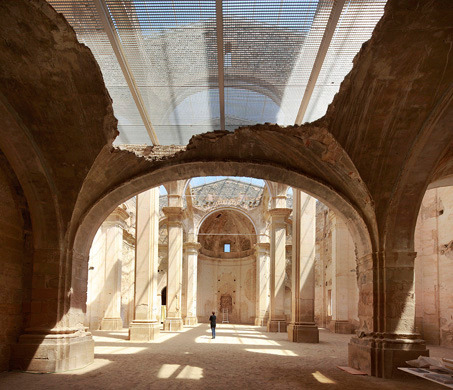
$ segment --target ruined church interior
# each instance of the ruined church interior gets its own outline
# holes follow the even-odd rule
[[[1,0],[0,5],[0,337],[0,389],[294,389],[453,389],[453,1],[441,0]],[[217,319],[215,339],[211,333],[209,318],[214,311]]]

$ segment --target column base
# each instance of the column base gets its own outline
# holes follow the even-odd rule
[[[123,323],[121,318],[103,318],[101,322],[100,329],[101,330],[121,330],[123,327]]]
[[[160,325],[157,321],[145,320],[134,320],[130,323],[129,332],[129,340],[132,341],[142,341],[140,342],[154,340],[158,338],[160,334]]]
[[[330,322],[328,327],[331,332],[341,334],[351,334],[353,330],[353,328],[352,324],[347,321],[334,320],[330,321]]]
[[[267,331],[270,332],[286,332],[287,330],[287,326],[286,319],[279,320],[271,319],[267,321]]]
[[[374,334],[360,338],[353,336],[348,346],[348,362],[349,366],[364,372],[371,376],[386,378],[401,376],[402,372],[396,369],[399,367],[407,367],[406,360],[417,359],[420,355],[425,356],[429,356],[429,350],[426,349],[425,341],[419,338],[419,335],[413,334],[402,335],[388,334]]]
[[[301,343],[319,343],[319,329],[315,323],[290,323],[288,326],[288,337],[289,341]]]
[[[268,317],[256,317],[255,320],[255,326],[267,326],[269,319]]]
[[[197,325],[198,323],[197,317],[185,317],[184,320],[184,325],[189,326]]]
[[[181,331],[183,328],[183,322],[182,318],[177,318],[167,317],[164,322],[164,330],[167,331]]]
[[[90,333],[77,329],[27,329],[25,334],[21,335],[17,344],[13,345],[10,365],[10,369],[33,372],[46,373],[59,372],[81,368],[91,364],[94,360],[94,342]]]

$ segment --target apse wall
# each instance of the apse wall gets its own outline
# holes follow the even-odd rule
[[[222,307],[229,308],[229,323],[254,324],[256,306],[255,302],[256,286],[256,261],[254,255],[239,259],[217,259],[199,255],[198,266],[197,318],[199,322],[207,322],[209,316],[212,311],[216,311],[218,317],[218,321],[222,322]]]

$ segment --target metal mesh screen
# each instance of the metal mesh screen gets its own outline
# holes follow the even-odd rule
[[[325,59],[309,104],[307,110],[304,120],[309,122],[318,119],[324,115],[328,106],[339,89],[340,85],[344,78],[351,69],[353,59],[360,49],[363,43],[369,39],[376,24],[382,16],[386,1],[380,0],[348,0],[345,4],[339,20]]]
[[[192,135],[220,128],[217,51],[216,0],[103,0],[148,115],[161,144],[186,144]],[[225,101],[226,129],[232,130],[241,125],[270,122],[286,125],[293,124],[313,66],[332,8],[333,0],[223,0]],[[65,16],[76,32],[80,41],[90,48],[99,64],[113,102],[114,112],[119,121],[120,135],[114,143],[151,143],[143,122],[103,25],[94,0],[49,0],[50,4]],[[322,116],[352,64],[352,60],[363,42],[369,38],[376,23],[382,15],[385,0],[348,0],[344,7],[305,116],[305,121],[311,121]]]

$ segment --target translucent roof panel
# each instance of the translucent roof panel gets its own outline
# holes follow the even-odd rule
[[[376,24],[382,16],[386,1],[380,0],[350,0],[346,2],[339,20],[320,73],[306,112],[304,120],[309,122],[318,119],[324,115],[328,106],[339,89],[340,85],[344,78],[351,69],[353,64],[352,62],[354,57],[360,49],[363,43],[370,38]]]
[[[57,11],[63,14],[74,29],[79,40],[90,48],[101,69],[106,86],[113,101],[114,114],[118,120],[118,129],[120,134],[114,142],[118,144],[130,143],[137,144],[149,143],[150,140],[121,69],[106,33],[103,28],[97,12],[95,4],[92,0],[77,1],[57,0],[49,0],[49,2]]]
[[[128,84],[134,84],[143,102],[143,107],[155,130],[160,144],[186,144],[192,135],[221,128],[220,119],[217,49],[216,0],[49,0],[50,4],[65,16],[76,32],[79,40],[90,48],[99,64],[112,99],[120,133],[115,144],[152,144],[149,136]],[[223,0],[223,20],[225,100],[225,128],[232,131],[239,126],[273,121],[284,126],[293,124],[308,82],[332,8],[334,0]],[[305,121],[311,121],[323,115],[347,72],[351,69],[353,58],[364,41],[368,39],[382,14],[385,0],[346,0],[344,7],[306,114]],[[105,28],[113,31],[119,48],[130,73],[126,80]],[[107,11],[108,20],[102,19],[99,12],[102,7]]]
[[[190,195],[193,205],[199,208],[211,208],[221,206],[238,206],[249,209],[258,206],[261,202],[265,182],[260,179],[245,177],[218,177],[204,177],[192,178],[190,181]],[[188,195],[185,194],[186,200]]]
[[[218,73],[216,59],[217,55],[215,13],[215,1],[157,1],[107,0],[106,2],[126,56],[151,121],[161,144],[186,144],[192,135],[211,128],[195,128],[191,119],[199,110],[209,113],[213,105],[209,99],[213,98],[218,109],[218,95],[207,94],[204,100],[198,100],[197,104],[191,106],[191,112],[186,116],[178,116],[177,124],[168,120],[168,112],[173,111],[182,99],[203,89],[218,88],[218,84],[215,80]]]
[[[293,124],[326,26],[333,4],[332,0],[309,1],[271,0],[223,0],[224,18],[225,70],[225,87],[234,87],[247,83],[261,87],[262,91],[274,100],[281,110],[272,121],[281,124]],[[230,104],[235,104],[235,96],[226,96],[226,111]]]

